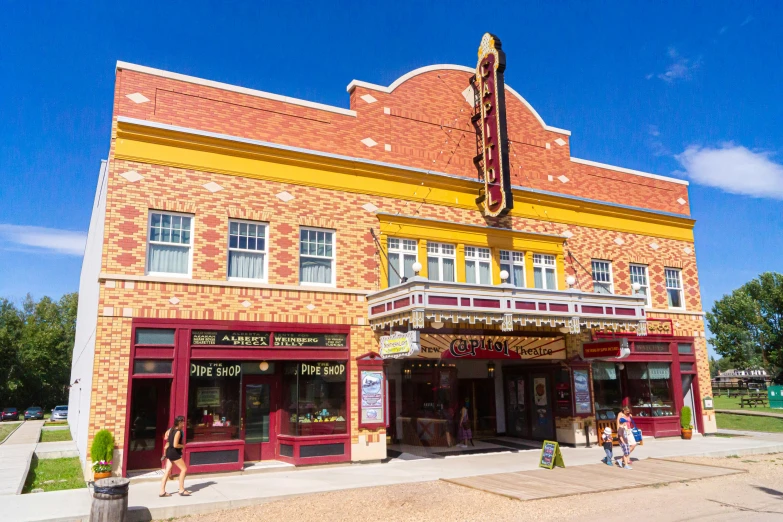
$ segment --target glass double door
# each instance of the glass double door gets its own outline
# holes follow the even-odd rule
[[[511,436],[538,440],[553,439],[555,435],[553,402],[551,388],[551,374],[545,373],[530,372],[519,374],[507,375],[505,379],[506,433]]]
[[[243,403],[242,412],[241,436],[245,442],[245,461],[271,460],[275,458],[276,442],[279,380],[273,376],[267,376],[249,375],[244,378],[242,399]]]

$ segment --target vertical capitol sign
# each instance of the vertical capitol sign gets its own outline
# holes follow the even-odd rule
[[[487,33],[483,36],[478,52],[478,62],[475,76],[472,81],[478,103],[477,112],[474,118],[474,123],[480,123],[479,136],[480,150],[476,160],[484,180],[485,188],[484,207],[485,215],[492,217],[503,215],[513,208],[513,199],[511,190],[503,73],[505,69],[505,54],[502,50],[501,41],[494,35]]]

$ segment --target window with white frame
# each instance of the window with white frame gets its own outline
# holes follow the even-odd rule
[[[648,268],[646,265],[630,264],[630,271],[631,285],[636,283],[640,286],[639,290],[634,291],[635,296],[636,295],[645,297],[645,302],[646,306],[651,306],[651,299],[648,275]]]
[[[434,242],[427,242],[427,255],[428,279],[438,281],[451,282],[455,282],[455,249],[454,245]]]
[[[612,262],[600,260],[592,260],[592,267],[593,289],[594,293],[609,294],[613,294],[613,289],[611,263]]]
[[[155,211],[151,211],[149,215],[149,223],[147,263],[147,274],[176,274],[189,276],[191,272],[192,244],[192,232],[193,216],[189,215]]]
[[[681,276],[681,269],[665,268],[665,276],[669,308],[684,308],[682,279]]]
[[[536,288],[553,290],[557,290],[556,275],[556,269],[555,256],[542,254],[534,254],[533,257],[534,283]]]
[[[334,286],[336,274],[335,263],[334,232],[329,230],[305,228],[300,228],[300,284]]]
[[[509,276],[506,282],[520,288],[525,286],[525,272],[524,265],[525,259],[524,254],[525,253],[501,250],[500,253],[500,269],[501,271],[505,270],[509,275]]]
[[[408,239],[388,238],[388,283],[390,287],[401,283],[401,278],[410,278],[414,276],[413,266],[417,259],[417,241]]]
[[[231,279],[265,281],[267,272],[267,232],[268,228],[266,224],[246,221],[229,220],[229,229],[228,276]]]
[[[466,281],[467,283],[488,285],[492,283],[491,276],[491,258],[490,249],[486,248],[465,246],[465,259]]]

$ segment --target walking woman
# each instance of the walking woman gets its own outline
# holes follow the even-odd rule
[[[628,425],[630,432],[630,428],[633,423],[630,407],[626,406],[622,408],[622,412],[618,414],[616,421],[616,428],[619,435],[622,419],[625,419],[625,421]],[[631,454],[635,448],[637,443],[632,433],[628,439],[628,443],[630,447]]]
[[[166,447],[165,451],[166,465],[161,485],[160,497],[169,497],[172,495],[166,492],[166,485],[174,464],[180,469],[179,480],[179,492],[180,496],[190,496],[192,493],[184,488],[184,482],[187,470],[186,465],[182,457],[182,453],[184,446],[184,441],[182,428],[184,427],[185,418],[182,416],[177,416],[174,422],[174,426],[168,430]]]
[[[458,428],[458,438],[460,442],[460,447],[466,448],[469,439],[472,446],[473,445],[472,432],[470,425],[469,413],[469,400],[466,398],[463,406],[460,411],[460,418]]]

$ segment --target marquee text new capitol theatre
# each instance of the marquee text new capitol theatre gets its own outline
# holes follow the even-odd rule
[[[116,437],[115,474],[126,475],[160,468],[164,432],[180,414],[186,418],[184,458],[193,472],[240,470],[255,462],[276,461],[296,465],[376,461],[408,453],[427,457],[458,453],[459,410],[466,406],[474,439],[479,448],[506,448],[553,439],[564,445],[585,445],[628,404],[646,437],[678,436],[680,408],[692,407],[698,433],[715,432],[706,349],[687,182],[570,156],[570,131],[549,126],[521,94],[505,83],[506,56],[498,38],[487,33],[480,41],[476,66],[435,65],[413,70],[386,87],[355,80],[347,86],[350,108],[335,107],[118,61],[109,154],[100,169],[82,274],[69,420],[85,468],[90,464],[89,446],[96,431],[108,428]],[[508,66],[515,69],[514,50],[509,50]]]

